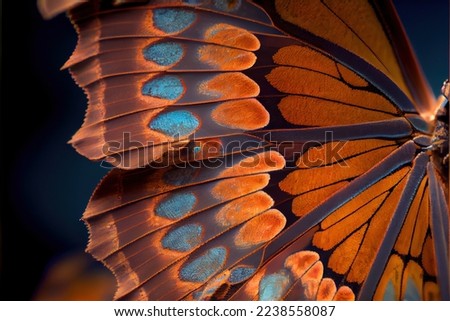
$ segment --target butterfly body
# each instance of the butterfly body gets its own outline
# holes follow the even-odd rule
[[[448,230],[448,177],[434,167],[432,159],[448,156],[448,126],[430,121],[434,103],[391,2],[290,1],[270,1],[156,1],[122,4],[91,1],[71,11],[71,17],[79,33],[78,46],[66,65],[90,100],[84,124],[70,141],[80,153],[93,160],[107,161],[116,167],[107,175],[94,193],[83,217],[90,231],[89,251],[115,273],[118,283],[117,299],[173,300],[178,299],[290,300],[407,299],[449,299]],[[440,156],[429,151],[432,144],[447,147]]]

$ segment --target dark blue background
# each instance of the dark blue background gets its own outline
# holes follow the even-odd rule
[[[43,21],[37,12],[34,0],[22,1],[4,1],[2,25],[1,130],[0,160],[2,173],[1,210],[0,222],[1,234],[0,300],[27,300],[31,298],[49,263],[68,252],[83,252],[87,239],[86,230],[83,223],[79,220],[94,188],[106,171],[78,154],[66,143],[80,126],[84,116],[86,100],[81,90],[75,86],[67,71],[58,71],[75,47],[76,39],[75,31],[63,14],[50,21]],[[438,93],[442,82],[448,75],[448,1],[424,1],[396,0],[396,4],[432,87]]]

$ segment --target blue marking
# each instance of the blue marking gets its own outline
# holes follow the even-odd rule
[[[197,224],[188,224],[174,229],[167,233],[162,240],[162,246],[167,249],[183,252],[189,251],[199,245],[202,241],[202,232],[203,230],[201,226]]]
[[[203,254],[192,261],[186,264],[181,268],[180,273],[180,278],[185,281],[192,282],[204,282],[221,269],[226,259],[226,249],[223,247],[216,247],[208,250]]]
[[[259,299],[263,301],[269,301],[280,300],[286,292],[290,283],[289,276],[284,273],[275,273],[266,276],[261,279],[259,286]]]
[[[188,27],[193,23],[196,18],[195,12],[179,9],[168,9],[164,8],[162,9],[155,9],[153,12],[153,20],[155,27],[167,33],[171,33],[180,32]]]
[[[393,284],[392,281],[389,281],[386,287],[383,297],[383,301],[395,301],[396,299],[396,292]]]
[[[164,182],[170,185],[181,186],[181,185],[185,185],[191,183],[193,179],[196,172],[196,168],[187,166],[189,167],[183,168],[175,168],[168,171],[164,174]]]
[[[143,50],[143,54],[146,60],[152,61],[162,66],[168,66],[176,63],[182,58],[183,54],[183,49],[181,45],[177,43],[170,42],[168,43],[158,43],[147,47]]]
[[[156,215],[173,220],[176,220],[182,218],[190,212],[194,206],[196,202],[196,198],[194,194],[189,192],[190,193],[182,193],[174,194],[170,195],[162,200],[157,206],[155,210]]]
[[[421,299],[420,293],[415,282],[410,278],[408,278],[407,284],[404,297],[403,300],[410,301],[420,301]]]
[[[178,77],[172,76],[164,76],[151,80],[144,84],[141,91],[143,95],[151,96],[163,99],[174,100],[180,98],[184,91],[183,85],[181,81]]]
[[[241,2],[240,0],[236,1],[230,0],[214,0],[214,5],[218,10],[226,12],[230,12],[234,11],[240,7],[241,6]]]
[[[252,276],[256,269],[251,267],[235,267],[231,272],[231,276],[230,274],[229,281],[230,283],[235,284],[239,283],[247,279],[251,276]]]
[[[180,137],[187,136],[191,134],[196,130],[199,125],[199,121],[191,112],[185,111],[173,111],[166,113],[160,114],[151,121],[149,125],[151,129],[156,130],[162,132],[167,135],[173,137]]]

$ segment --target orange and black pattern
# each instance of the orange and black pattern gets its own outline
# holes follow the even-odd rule
[[[71,7],[69,14],[80,37],[76,49],[66,64],[78,85],[84,89],[89,100],[85,121],[70,142],[81,155],[114,167],[95,190],[83,216],[90,232],[89,252],[113,272],[119,284],[115,299],[158,300],[372,300],[450,300],[448,198],[448,118],[448,100],[443,96],[437,102],[429,91],[394,8],[389,1],[278,0],[274,1],[216,0],[178,1],[88,1],[81,4],[71,1],[40,1],[48,16]]]

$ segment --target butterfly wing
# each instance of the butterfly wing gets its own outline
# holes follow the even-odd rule
[[[90,159],[107,161],[124,169],[137,168],[152,163],[152,169],[112,170],[97,188],[84,215],[91,237],[88,250],[115,273],[119,286],[117,299],[206,299],[210,298],[261,299],[448,298],[448,212],[441,177],[427,164],[430,156],[424,150],[431,126],[417,114],[421,107],[430,109],[430,95],[417,95],[414,85],[427,89],[419,70],[401,62],[401,57],[413,56],[409,49],[394,50],[407,40],[402,32],[390,34],[386,20],[396,25],[395,14],[379,11],[391,7],[362,2],[341,5],[336,2],[306,2],[300,7],[289,1],[262,4],[266,10],[248,1],[208,2],[191,5],[180,2],[154,1],[144,6],[119,7],[91,1],[70,13],[79,33],[79,44],[66,65],[90,98],[85,123],[71,141],[77,150]],[[370,26],[354,17],[368,19]],[[358,16],[348,9],[357,8]]]

